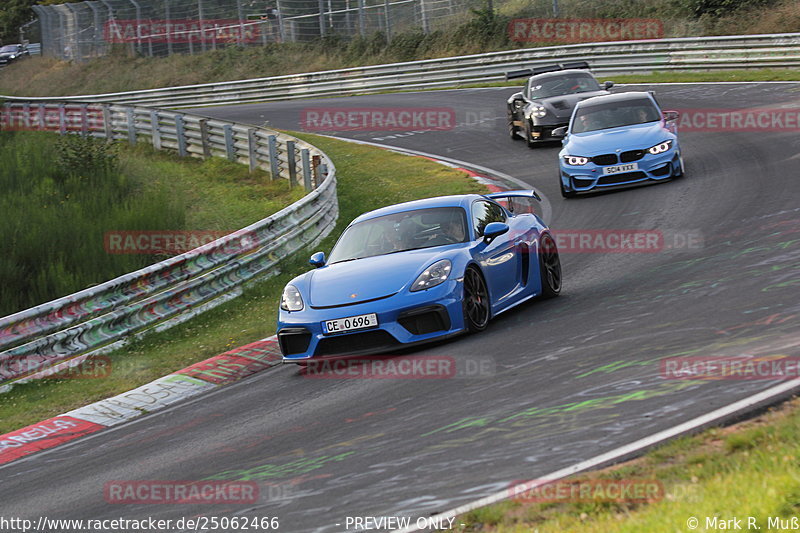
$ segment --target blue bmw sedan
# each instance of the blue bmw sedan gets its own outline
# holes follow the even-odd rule
[[[677,135],[677,111],[662,112],[652,95],[647,92],[628,92],[605,96],[598,96],[579,102],[572,115],[559,157],[560,185],[562,196],[568,198],[580,193],[660,181],[682,176],[684,171],[683,161]]]

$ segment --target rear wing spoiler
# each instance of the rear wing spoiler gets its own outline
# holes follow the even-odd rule
[[[543,201],[535,190],[529,189],[531,190],[515,190],[492,193],[484,195],[485,197],[496,200],[501,199],[512,198],[516,197],[533,198],[539,201]]]
[[[527,69],[512,71],[505,73],[505,79],[508,80],[531,76],[549,72],[571,69],[589,69],[590,67],[587,61],[575,61],[559,64],[545,65]]]

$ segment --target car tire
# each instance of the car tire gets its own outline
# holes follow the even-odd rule
[[[573,198],[577,195],[577,193],[573,191],[568,191],[564,186],[563,181],[559,177],[560,190],[562,197],[566,199]]]
[[[557,248],[555,241],[549,233],[543,233],[540,238],[539,256],[540,274],[542,289],[541,297],[544,299],[554,298],[560,294],[562,282],[562,274],[559,254]]]
[[[483,331],[487,327],[490,316],[490,302],[488,292],[484,278],[478,269],[473,266],[469,266],[465,271],[463,284],[464,290],[462,305],[465,330],[469,332],[476,332]]]
[[[510,116],[508,120],[508,130],[510,139],[515,140],[519,140],[522,138],[519,134],[519,130],[518,126],[514,125],[514,117]]]
[[[683,177],[685,173],[685,169],[683,157],[679,155],[679,160],[678,158],[679,164],[677,170],[673,170],[672,178],[678,178]]]
[[[536,148],[537,143],[531,139],[531,128],[530,121],[526,119],[525,124],[526,124],[525,131],[525,138],[526,144],[530,149]]]

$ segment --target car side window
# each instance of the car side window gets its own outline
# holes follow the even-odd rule
[[[492,222],[506,222],[506,215],[502,207],[494,202],[484,201],[476,201],[472,207],[472,222],[477,238],[483,237],[485,227]]]

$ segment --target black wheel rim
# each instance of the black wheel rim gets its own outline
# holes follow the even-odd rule
[[[466,271],[464,283],[465,291],[465,313],[466,317],[474,327],[480,328],[486,325],[488,321],[489,309],[489,304],[488,293],[485,285],[479,273],[472,268]]]
[[[550,235],[546,235],[542,240],[542,261],[546,280],[550,288],[555,292],[560,291],[561,285],[561,270],[559,257],[555,243]]]

